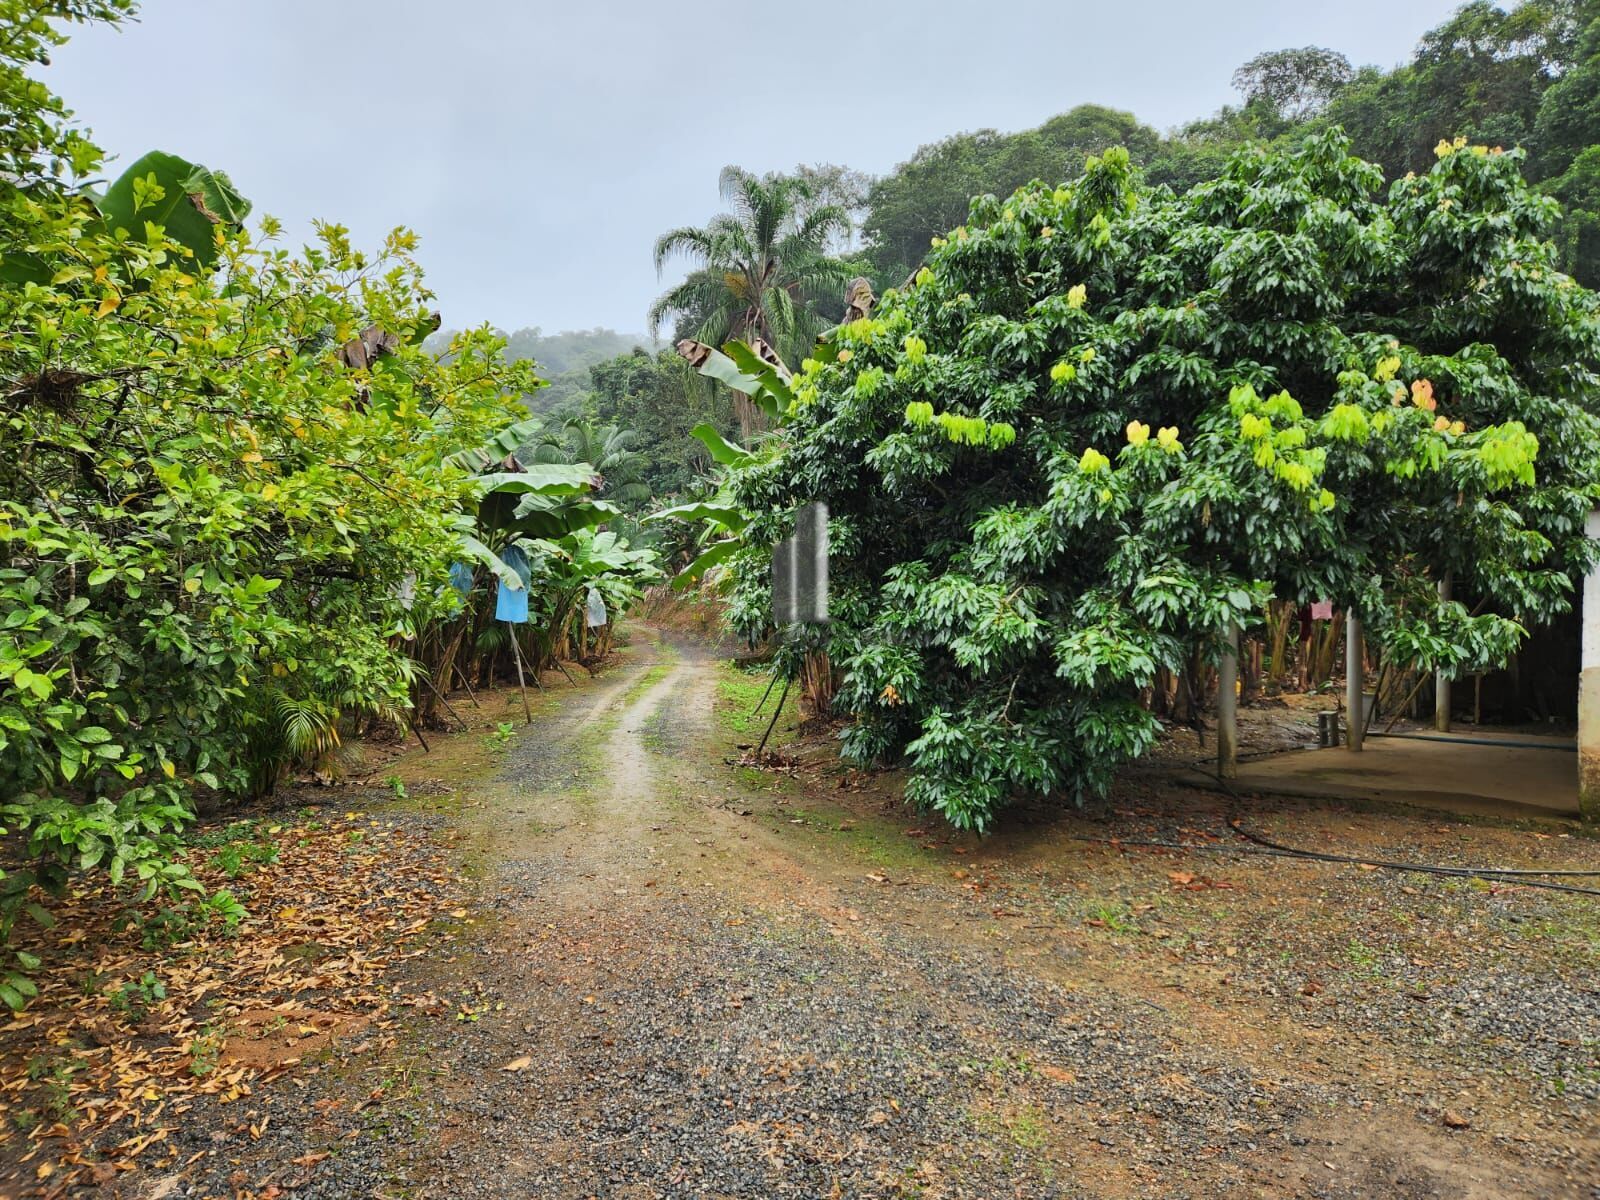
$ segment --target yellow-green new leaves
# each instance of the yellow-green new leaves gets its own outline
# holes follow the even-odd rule
[[[981,418],[967,417],[951,413],[935,414],[932,405],[926,402],[911,402],[905,407],[905,421],[914,428],[921,430],[937,425],[950,441],[956,444],[1000,450],[1010,445],[1016,440],[1016,431],[1010,424],[1002,422],[987,422]]]
[[[1539,450],[1539,440],[1518,420],[1485,431],[1478,449],[1478,456],[1484,467],[1492,487],[1515,485],[1533,486],[1536,479],[1533,465]]]
[[[965,417],[949,413],[941,413],[934,419],[950,442],[974,447],[987,446],[993,449],[1001,449],[1015,440],[1015,431],[1011,426],[1000,423],[990,424],[981,418]]]
[[[1323,436],[1333,440],[1360,444],[1366,441],[1370,433],[1370,426],[1366,412],[1357,405],[1345,403],[1333,406],[1322,420],[1320,428]]]
[[[1326,450],[1308,446],[1308,428],[1300,404],[1285,390],[1264,400],[1248,385],[1232,388],[1229,399],[1231,411],[1238,415],[1241,439],[1253,445],[1252,456],[1257,467],[1271,470],[1273,475],[1296,492],[1306,492],[1320,480],[1326,461]],[[1309,501],[1313,510],[1331,507],[1318,496]],[[1338,419],[1342,428],[1349,425],[1352,418],[1347,413]],[[1283,429],[1275,427],[1273,417],[1284,423]]]
[[[862,370],[857,376],[853,387],[857,396],[863,400],[868,399],[875,395],[887,378],[886,374],[882,368],[875,366]]]

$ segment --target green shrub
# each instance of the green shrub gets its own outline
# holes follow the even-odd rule
[[[47,17],[115,17],[123,4],[7,2],[0,71],[8,118],[0,128],[0,539],[0,834],[10,833],[31,866],[0,879],[0,943],[35,885],[58,892],[70,870],[101,869],[143,895],[198,887],[175,857],[174,831],[190,818],[198,792],[243,795],[268,789],[296,757],[327,750],[359,716],[396,716],[409,706],[415,669],[396,636],[458,606],[446,570],[461,552],[460,515],[476,507],[479,487],[451,455],[477,447],[524,412],[518,398],[538,385],[530,366],[505,363],[500,342],[486,332],[457,336],[447,362],[420,348],[435,323],[409,231],[396,230],[375,254],[356,249],[341,226],[319,224],[315,244],[295,253],[276,245],[277,222],[244,229],[245,204],[222,175],[166,154],[146,156],[98,198],[63,181],[92,175],[101,156],[26,71],[56,40]],[[0,1000],[15,1004],[30,994],[21,975],[0,973]]]

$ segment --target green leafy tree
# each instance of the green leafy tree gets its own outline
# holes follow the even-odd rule
[[[24,73],[56,38],[51,20],[116,17],[121,4],[7,3],[0,24],[0,85],[12,103],[0,135],[0,442],[0,825],[29,867],[0,878],[0,933],[77,870],[100,869],[138,895],[196,886],[171,852],[201,793],[233,798],[269,787],[285,760],[320,747],[361,717],[407,710],[416,670],[394,639],[411,618],[406,596],[439,592],[461,544],[455,520],[477,485],[451,458],[524,413],[515,397],[538,386],[530,368],[505,363],[498,338],[467,334],[448,363],[421,349],[434,323],[410,232],[395,231],[375,254],[356,249],[341,226],[320,224],[316,243],[297,255],[275,244],[276,223],[243,229],[244,205],[221,174],[168,154],[146,156],[98,195],[63,182],[94,171],[99,151],[68,124],[59,103]],[[0,999],[15,1005],[29,993],[21,976],[4,979]]]
[[[770,628],[766,552],[804,501],[830,504],[835,623],[819,640],[844,675],[835,705],[853,718],[843,745],[856,760],[906,760],[909,798],[963,827],[985,829],[1013,796],[1044,793],[1079,799],[1103,792],[1117,766],[1150,746],[1157,727],[1142,698],[1158,672],[1216,653],[1223,630],[1253,622],[1268,597],[1333,600],[1361,611],[1377,644],[1395,657],[1458,673],[1505,660],[1527,625],[1570,606],[1574,579],[1596,557],[1583,523],[1600,494],[1600,302],[1558,270],[1547,237],[1556,209],[1522,180],[1520,155],[1443,143],[1433,169],[1384,188],[1379,168],[1351,156],[1347,139],[1324,133],[1291,154],[1246,150],[1217,178],[1180,195],[1141,186],[1125,152],[1108,150],[1077,183],[973,201],[969,222],[938,242],[925,268],[869,318],[841,327],[795,377],[785,425],[759,454],[730,459],[725,490],[745,525],[724,553],[735,578],[729,614],[750,637]],[[1479,607],[1439,601],[1434,582],[1448,571]]]
[[[1058,182],[1079,176],[1088,157],[1112,146],[1124,146],[1141,163],[1155,153],[1159,136],[1128,113],[1095,105],[1081,105],[1031,130],[1007,135],[990,129],[956,135],[918,149],[914,157],[871,185],[863,227],[881,283],[898,284],[925,258],[931,238],[958,224],[965,217],[971,197],[984,194],[1005,195],[1033,179]]]
[[[1353,77],[1354,72],[1347,58],[1338,52],[1318,46],[1267,52],[1256,56],[1236,70],[1232,78],[1233,85],[1244,97],[1247,104],[1263,102],[1281,117],[1303,119],[1320,112]]]

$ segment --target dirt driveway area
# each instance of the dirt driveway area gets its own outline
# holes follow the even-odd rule
[[[544,699],[534,723],[512,734],[463,733],[398,762],[408,816],[453,843],[467,899],[431,932],[427,953],[399,962],[383,988],[399,1021],[394,1036],[334,1038],[304,1075],[288,1074],[226,1108],[201,1104],[172,1136],[172,1170],[129,1172],[112,1186],[127,1196],[688,1198],[999,1197],[1600,1197],[1600,898],[1506,884],[1238,854],[1229,816],[1271,840],[1354,857],[1600,871],[1600,842],[1559,827],[1218,797],[1131,771],[1102,813],[1025,812],[987,840],[954,835],[896,805],[891,781],[843,771],[817,746],[789,746],[777,769],[756,770],[736,760],[766,721],[747,715],[763,684],[690,642],[661,642],[641,629],[620,665]],[[1137,844],[1150,841],[1215,846],[1215,853]]]

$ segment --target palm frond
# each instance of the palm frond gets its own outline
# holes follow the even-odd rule
[[[680,227],[661,235],[655,243],[654,252],[655,268],[659,276],[669,258],[679,254],[702,262],[710,260],[715,248],[714,239],[703,229],[692,227]]]
[[[325,754],[340,743],[337,727],[337,713],[321,702],[310,698],[301,699],[279,692],[274,698],[273,705],[278,737],[288,757],[296,759]]]
[[[781,287],[774,287],[767,290],[762,297],[762,305],[767,314],[773,335],[780,342],[787,341],[795,327],[795,309],[788,291]]]
[[[838,235],[847,235],[854,229],[849,214],[839,205],[825,205],[807,214],[791,237],[785,240],[816,253],[821,251],[831,236]]]

